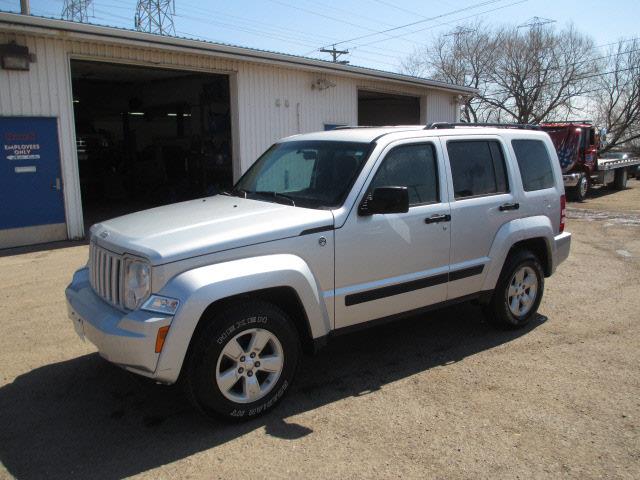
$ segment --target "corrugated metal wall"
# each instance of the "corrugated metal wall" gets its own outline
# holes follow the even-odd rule
[[[28,73],[0,70],[0,116],[54,116],[58,119],[67,222],[69,237],[74,239],[83,235],[82,215],[74,130],[69,63],[70,57],[160,67],[179,68],[230,74],[232,94],[232,116],[234,135],[234,170],[236,177],[243,171],[270,145],[279,138],[298,133],[322,130],[325,123],[357,125],[357,92],[359,88],[384,92],[418,96],[421,100],[421,118],[423,122],[457,120],[455,104],[451,93],[404,85],[388,81],[366,80],[345,76],[327,75],[290,68],[227,59],[205,54],[194,54],[157,48],[135,47],[129,44],[74,40],[0,32],[0,44],[12,40],[27,47],[38,57]],[[320,90],[311,85],[321,78],[331,87]]]

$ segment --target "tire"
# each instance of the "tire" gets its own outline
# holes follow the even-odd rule
[[[503,328],[519,328],[525,326],[536,314],[544,292],[544,276],[541,264],[536,256],[528,250],[518,250],[511,253],[506,260],[489,304],[485,308],[485,314],[488,321]]]
[[[590,188],[590,180],[588,176],[583,173],[580,177],[576,186],[571,188],[568,193],[573,201],[583,202],[586,198],[589,192]]]
[[[297,367],[301,349],[295,327],[284,312],[273,305],[260,301],[250,301],[244,304],[232,306],[214,315],[196,338],[186,366],[184,385],[187,395],[195,406],[207,416],[233,421],[245,420],[267,412],[279,402],[293,381]]]
[[[615,171],[615,175],[613,185],[614,190],[624,190],[627,185],[628,175],[627,168],[622,168]]]

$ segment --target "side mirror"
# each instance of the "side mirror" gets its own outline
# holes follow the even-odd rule
[[[376,188],[365,196],[359,206],[358,211],[359,215],[387,214],[396,213],[404,213],[408,212],[409,207],[408,188],[403,186],[388,186]]]

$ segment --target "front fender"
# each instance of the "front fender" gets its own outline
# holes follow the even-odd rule
[[[536,238],[543,238],[545,241],[549,258],[552,258],[552,248],[554,235],[553,227],[549,218],[541,215],[522,218],[508,222],[501,226],[496,235],[490,250],[489,257],[491,260],[488,271],[484,280],[482,291],[488,291],[494,289],[499,277],[506,258],[512,246],[518,242],[529,239]]]
[[[158,294],[180,300],[180,306],[172,323],[159,359],[156,376],[159,381],[172,383],[177,380],[190,342],[197,325],[206,308],[213,302],[236,295],[269,288],[287,286],[295,290],[306,312],[312,337],[316,338],[328,334],[331,328],[330,319],[324,303],[322,293],[314,276],[306,262],[298,256],[287,254],[277,254],[236,260],[197,268],[180,274],[169,281]]]

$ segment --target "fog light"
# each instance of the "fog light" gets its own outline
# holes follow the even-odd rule
[[[170,315],[174,315],[178,308],[179,304],[179,300],[167,297],[156,295],[151,295],[147,301],[143,304],[142,309],[143,310],[159,313]]]

